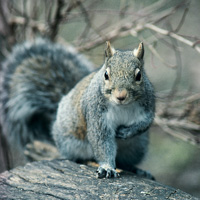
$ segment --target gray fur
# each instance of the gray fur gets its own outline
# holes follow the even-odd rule
[[[58,103],[63,95],[67,93],[82,78],[93,70],[93,66],[86,58],[79,54],[71,47],[65,48],[60,45],[51,43],[50,41],[43,39],[38,39],[33,42],[26,42],[15,47],[10,55],[1,66],[0,79],[0,121],[2,125],[4,133],[10,142],[14,145],[22,147],[35,138],[42,139],[46,138],[46,140],[51,141],[50,131],[52,122],[54,121]]]
[[[115,170],[116,166],[128,170],[134,170],[136,165],[142,161],[147,151],[148,145],[148,130],[154,118],[155,106],[154,90],[150,82],[145,73],[143,66],[143,60],[134,57],[133,52],[129,51],[122,52],[113,50],[114,55],[110,54],[105,63],[99,71],[94,74],[87,77],[78,83],[76,87],[69,92],[60,102],[52,133],[57,146],[64,157],[74,160],[85,159],[95,159],[100,165],[97,171],[99,178],[104,177],[118,176]],[[140,69],[142,77],[140,81],[136,82],[134,75],[136,68]],[[121,94],[120,91],[125,91],[124,99],[118,100],[114,94]],[[109,76],[109,81],[105,76],[106,71]],[[81,130],[77,128],[87,126]],[[87,124],[82,126],[79,124]]]

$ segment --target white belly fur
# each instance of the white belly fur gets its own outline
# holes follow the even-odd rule
[[[128,126],[136,122],[136,123],[143,120],[145,116],[145,113],[143,108],[136,102],[136,103],[129,105],[109,105],[109,108],[107,114],[106,114],[108,126],[113,129],[116,130],[117,127],[121,125]]]

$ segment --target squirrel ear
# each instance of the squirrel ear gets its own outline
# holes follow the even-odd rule
[[[115,51],[116,50],[112,47],[111,46],[110,42],[108,41],[107,40],[106,45],[105,56],[108,58],[112,57],[114,55]]]
[[[144,53],[144,46],[142,42],[141,42],[136,50],[135,48],[133,52],[133,53],[135,57],[137,57],[139,59],[143,59]]]

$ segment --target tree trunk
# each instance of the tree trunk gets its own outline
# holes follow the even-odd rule
[[[107,199],[148,199],[174,199],[179,200],[188,199],[198,199],[188,194],[177,189],[172,188],[153,181],[137,177],[133,174],[128,172],[121,172],[120,177],[119,178],[103,179],[98,179],[96,176],[95,168],[90,166],[81,165],[65,160],[55,160],[51,161],[43,161],[30,163],[22,167],[18,167],[12,170],[0,174],[0,199],[46,199],[50,200],[57,199]]]

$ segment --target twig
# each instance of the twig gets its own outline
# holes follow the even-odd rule
[[[53,1],[46,0],[44,1],[45,11],[45,21],[49,24],[50,24],[52,12],[53,5]]]
[[[29,26],[33,28],[34,29],[36,29],[42,33],[44,33],[45,32],[47,28],[45,24],[41,23],[37,22],[39,21],[29,20]],[[27,19],[23,17],[16,17],[17,16],[10,18],[9,24],[10,23],[12,25],[24,25],[28,22],[26,22]]]
[[[187,4],[182,16],[180,21],[177,27],[176,26],[176,30],[175,28],[173,32],[178,32],[181,28],[183,25],[187,14],[189,10],[190,1],[189,0],[188,4]]]
[[[188,45],[189,46],[193,48],[200,53],[200,47],[196,46],[195,43],[196,42],[192,42],[188,40],[181,36],[177,35],[177,34],[164,29],[162,29],[152,24],[148,23],[144,25],[144,27],[154,31],[163,35],[171,37],[183,43]]]
[[[177,130],[171,128],[167,125],[163,123],[157,119],[155,119],[154,122],[165,132],[171,135],[184,141],[189,142],[194,145],[200,144],[200,139],[197,137],[193,135],[186,133],[183,131],[181,132]]]
[[[162,118],[161,120],[161,118],[157,116],[156,118],[155,116],[155,122],[158,124],[166,125],[170,127],[180,128],[184,130],[190,130],[199,131],[200,129],[200,125],[198,125],[194,123],[184,120],[170,119],[166,119]]]
[[[82,13],[84,17],[86,24],[86,26],[83,32],[77,40],[77,42],[75,42],[78,47],[81,43],[84,37],[85,39],[88,33],[89,33],[90,29],[93,29],[98,36],[103,38],[103,34],[101,33],[100,29],[97,29],[93,24],[88,12],[81,1],[79,1],[79,6],[82,11]]]
[[[62,15],[61,12],[64,6],[64,0],[57,0],[57,7],[55,17],[53,21],[50,25],[50,36],[51,40],[54,40],[56,36],[58,33],[60,23],[62,19]]]
[[[178,45],[177,41],[175,39],[171,38],[170,37],[171,41],[171,42],[173,46],[174,54],[175,52],[176,64],[177,68],[176,69],[176,75],[175,79],[171,88],[171,90],[168,97],[168,103],[166,105],[166,111],[170,103],[174,97],[177,91],[178,84],[179,84],[181,79],[182,73],[182,61],[181,57],[180,52],[176,50],[176,48]],[[170,23],[168,23],[168,28],[171,29],[172,29],[172,27]]]
[[[173,69],[177,67],[177,65],[171,65],[168,63],[167,63],[165,59],[161,57],[161,56],[158,52],[153,46],[153,45],[147,42],[147,40],[142,37],[140,40],[144,42],[145,46],[146,44],[147,46],[152,53],[154,55],[166,66],[170,68],[174,68]],[[138,38],[140,38],[139,35]]]

